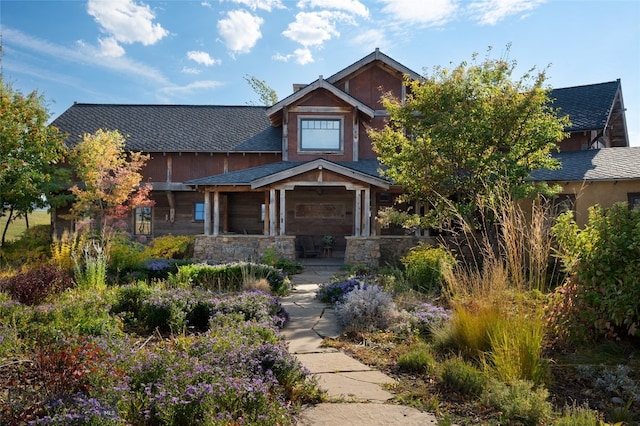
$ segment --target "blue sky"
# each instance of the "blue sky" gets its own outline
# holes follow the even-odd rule
[[[542,69],[549,65],[547,82],[554,87],[566,87],[621,79],[631,145],[640,147],[640,1],[636,0],[213,0],[202,1],[80,0],[55,1],[1,0],[2,66],[5,81],[24,93],[36,90],[44,96],[53,119],[75,102],[93,103],[258,105],[259,99],[242,77],[255,76],[277,91],[280,100],[291,93],[293,83],[310,83],[321,75],[327,77],[374,51],[375,47],[418,73],[430,72],[434,66],[454,66],[478,52],[483,59],[489,46],[493,46],[492,58],[507,57],[518,62],[517,78],[533,66]]]

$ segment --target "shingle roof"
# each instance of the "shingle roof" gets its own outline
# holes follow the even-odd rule
[[[595,150],[561,152],[554,155],[560,162],[563,168],[556,170],[550,170],[542,169],[532,172],[532,181],[578,181],[621,180],[640,179],[640,147],[620,148],[606,148]]]
[[[560,109],[559,116],[564,116],[568,114],[571,121],[571,126],[565,129],[570,132],[590,130],[597,130],[605,128],[617,94],[620,87],[620,80],[609,82],[580,86],[553,89],[550,94],[550,98],[554,101],[552,107]]]
[[[147,105],[81,104],[77,102],[51,123],[69,136],[67,142],[73,146],[84,133],[92,133],[100,129],[117,130],[122,134],[128,136],[126,143],[129,150],[151,152],[225,152],[234,151],[281,152],[282,128],[272,127],[266,113],[266,107],[246,106]]]
[[[184,182],[186,185],[249,185],[252,181],[285,171],[301,165],[305,163],[300,161],[282,161],[269,164],[232,172],[200,178]],[[357,162],[334,162],[336,164],[367,175],[380,179],[384,179],[379,172],[380,165],[377,159],[362,159]]]

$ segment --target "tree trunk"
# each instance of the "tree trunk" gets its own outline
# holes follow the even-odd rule
[[[2,238],[0,243],[0,247],[4,247],[5,245],[5,240],[8,227],[11,222],[13,214],[13,206],[11,206],[9,215],[6,222],[2,235]]]

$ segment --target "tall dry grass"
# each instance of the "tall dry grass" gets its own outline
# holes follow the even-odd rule
[[[444,270],[444,291],[453,309],[452,320],[444,336],[439,337],[461,354],[482,364],[486,372],[499,380],[507,382],[524,379],[539,383],[544,381],[548,373],[548,362],[542,357],[546,327],[540,300],[530,295],[548,290],[553,246],[550,231],[555,219],[552,203],[542,199],[534,201],[530,211],[526,210],[521,203],[516,202],[505,188],[496,188],[491,199],[478,199],[480,215],[476,223],[470,223],[460,216],[454,227],[458,231],[444,242],[457,256],[458,262]]]

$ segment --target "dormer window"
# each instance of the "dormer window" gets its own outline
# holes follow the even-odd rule
[[[343,118],[301,118],[299,120],[299,150],[305,152],[343,152]]]

